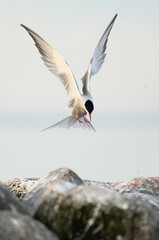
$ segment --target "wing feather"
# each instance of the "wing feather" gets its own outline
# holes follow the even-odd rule
[[[108,37],[113,26],[115,20],[117,16],[117,14],[116,14],[106,29],[99,42],[94,51],[94,53],[89,65],[87,72],[85,74],[82,79],[83,85],[83,94],[87,94],[89,91],[89,81],[93,75],[95,75],[100,69],[105,59],[106,53],[105,53],[107,45]]]
[[[95,131],[94,127],[92,125],[88,120],[89,119],[85,118],[87,121],[86,123],[84,120],[84,118],[80,118],[80,119],[82,122],[83,123],[79,123],[76,118],[71,115],[69,116],[55,124],[48,127],[42,130],[43,131],[53,128],[59,127],[62,128],[80,128],[87,129]]]
[[[69,107],[73,107],[74,104],[76,100],[80,95],[78,86],[76,81],[67,63],[61,55],[48,43],[41,37],[29,28],[22,24],[20,25],[27,31],[34,41],[35,43],[35,45],[38,49],[42,57],[41,57],[44,62],[44,63],[53,74],[55,75],[61,80],[65,87],[66,88],[69,100],[69,104],[68,102]]]

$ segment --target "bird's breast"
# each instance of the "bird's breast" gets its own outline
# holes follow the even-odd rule
[[[84,107],[84,101],[82,98],[78,100],[75,105],[73,109],[72,114],[75,118],[79,118],[84,117],[87,113]]]

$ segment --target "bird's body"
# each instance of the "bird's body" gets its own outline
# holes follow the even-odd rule
[[[91,77],[98,72],[102,65],[104,61],[106,55],[105,50],[106,52],[106,46],[109,34],[111,30],[115,20],[117,16],[117,13],[108,26],[95,49],[94,53],[87,70],[85,74],[82,79],[83,86],[82,90],[83,94],[80,93],[76,80],[71,71],[67,63],[64,59],[53,47],[37,34],[26,26],[21,24],[22,27],[24,27],[33,39],[35,43],[35,45],[38,49],[46,66],[47,66],[49,70],[61,80],[65,87],[67,91],[68,99],[68,107],[73,108],[70,116],[55,124],[43,130],[45,130],[54,127],[65,127],[69,128],[73,126],[74,127],[81,127],[95,130],[90,122],[91,121],[91,114],[94,109],[93,99],[91,94],[89,85]],[[90,121],[86,117],[88,113]]]

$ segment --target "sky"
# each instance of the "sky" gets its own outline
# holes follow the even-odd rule
[[[39,177],[51,171],[61,167],[68,167],[75,171],[81,178],[105,181],[120,181],[142,176],[157,176],[159,164],[159,150],[158,146],[159,138],[159,70],[158,66],[159,58],[159,2],[155,0],[132,0],[128,1],[124,0],[83,0],[79,1],[47,0],[10,1],[0,0],[1,11],[0,18],[1,39],[0,50],[1,54],[0,61],[0,151],[1,170],[0,180],[4,181],[16,177],[22,178],[27,177]],[[20,25],[21,23],[32,29],[44,38],[65,58],[74,74],[79,85],[81,88],[81,79],[86,71],[96,45],[107,26],[116,13],[119,13],[108,39],[106,59],[101,69],[91,80],[91,90],[94,101],[95,109],[92,115],[92,123],[96,130],[96,133],[80,130],[55,129],[41,133],[40,130],[53,124],[69,115],[71,110],[67,108],[67,94],[60,81],[48,71],[44,65],[32,40],[25,30]]]

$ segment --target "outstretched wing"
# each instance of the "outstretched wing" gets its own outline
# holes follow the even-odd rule
[[[76,98],[80,96],[79,89],[75,79],[68,65],[62,56],[48,43],[41,37],[29,28],[22,24],[21,23],[22,28],[23,26],[29,34],[31,36],[35,43],[35,45],[38,49],[46,66],[47,66],[50,71],[58,77],[60,78],[60,79],[63,83],[67,91],[68,96],[69,100],[69,104],[68,102],[69,107],[73,107]]]
[[[94,53],[89,65],[87,72],[85,74],[82,79],[83,85],[83,94],[87,94],[89,91],[89,81],[93,75],[95,75],[100,69],[105,59],[106,53],[105,54],[108,38],[108,37],[113,26],[115,20],[117,16],[117,14],[116,14],[106,29],[99,42],[94,51]]]

